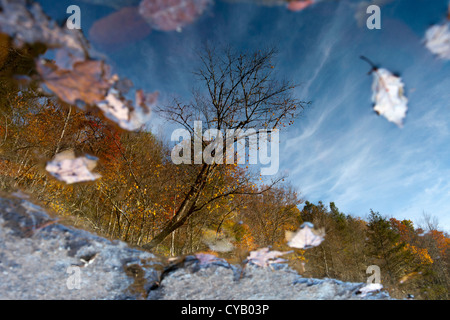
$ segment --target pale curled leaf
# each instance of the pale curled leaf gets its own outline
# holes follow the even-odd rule
[[[118,91],[111,89],[106,96],[104,100],[98,103],[97,106],[102,110],[104,115],[109,119],[119,124],[119,126],[121,121],[127,122],[130,117],[130,108],[127,106],[125,101],[119,97]]]
[[[374,103],[374,110],[380,115],[384,116],[389,121],[394,123],[400,127],[403,127],[403,120],[406,116],[408,99],[404,95],[404,85],[401,78],[393,74],[385,69],[381,68],[373,70],[373,74],[374,78],[372,86],[373,95],[372,96],[372,100]]]
[[[426,32],[425,37],[425,45],[432,53],[436,55],[440,58],[446,60],[450,60],[450,21],[440,25],[434,25],[429,28]]]
[[[293,1],[289,2],[287,6],[288,10],[293,11],[301,11],[313,4],[316,2],[313,0],[295,0],[297,1]]]
[[[47,162],[46,169],[49,173],[57,179],[65,182],[69,184],[96,180],[101,177],[99,174],[91,172],[95,167],[97,162],[97,158],[87,155],[84,157],[75,157],[73,151],[69,150],[57,154],[52,161]]]
[[[383,285],[379,283],[371,283],[361,287],[358,291],[360,294],[361,292],[361,297],[365,297],[368,293],[381,290],[383,287]]]
[[[151,113],[151,106],[155,104],[158,96],[158,92],[147,94],[140,90],[136,91],[135,105],[133,106],[131,101],[126,100],[120,93],[120,92],[112,88],[108,92],[104,100],[97,103],[97,107],[102,110],[105,117],[118,124],[123,129],[132,131],[138,129],[150,119]]]
[[[251,251],[249,256],[248,256],[247,260],[252,263],[259,266],[264,267],[268,266],[269,264],[276,263],[282,263],[286,261],[283,259],[278,258],[278,257],[286,254],[291,252],[282,252],[274,250],[272,252],[267,246],[266,248],[262,248],[255,251]]]
[[[300,227],[298,231],[294,232],[286,231],[286,238],[288,246],[301,249],[306,249],[314,247],[319,245],[324,239],[325,233],[323,229],[314,229],[314,225],[308,222],[304,222]]]

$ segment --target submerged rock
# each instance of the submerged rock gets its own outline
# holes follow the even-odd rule
[[[153,254],[132,248],[120,241],[111,241],[82,230],[60,224],[56,219],[51,217],[40,207],[25,199],[1,196],[0,201],[0,299],[140,299],[147,298],[147,292],[159,278],[162,271],[162,262]]]
[[[233,265],[221,265],[215,264],[205,267],[199,267],[196,263],[187,267],[179,268],[164,277],[157,295],[153,292],[155,298],[167,300],[386,300],[391,298],[386,292],[381,291],[371,292],[365,295],[359,290],[367,284],[344,282],[332,279],[318,279],[304,278],[284,264],[280,264],[271,268],[264,268],[249,263],[243,269]]]

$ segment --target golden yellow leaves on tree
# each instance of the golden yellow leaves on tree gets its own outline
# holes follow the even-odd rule
[[[405,246],[404,250],[411,252],[414,256],[417,256],[422,264],[432,264],[433,262],[433,260],[426,249],[416,247],[407,243]]]

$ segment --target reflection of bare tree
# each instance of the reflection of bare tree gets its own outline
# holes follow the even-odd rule
[[[175,99],[171,105],[159,109],[160,114],[167,119],[182,125],[194,135],[194,129],[192,125],[194,120],[201,120],[206,128],[245,130],[252,128],[264,129],[274,129],[290,123],[307,104],[293,97],[293,91],[297,86],[285,80],[278,80],[274,72],[275,67],[273,63],[276,56],[276,50],[272,49],[259,50],[253,53],[239,53],[230,48],[225,49],[220,53],[207,46],[201,55],[202,67],[194,73],[205,87],[206,94],[199,90],[194,90],[194,100],[191,104],[187,105]]]
[[[250,53],[239,53],[227,47],[223,52],[217,52],[207,46],[200,56],[202,64],[196,74],[205,88],[204,92],[198,90],[194,92],[194,101],[187,105],[175,100],[170,106],[158,108],[159,113],[168,120],[182,125],[190,132],[192,137],[196,134],[193,124],[193,120],[202,120],[205,128],[244,130],[253,128],[274,129],[292,123],[293,120],[307,104],[293,97],[293,90],[297,87],[288,81],[276,80],[273,63],[276,53],[275,49],[261,50]],[[156,246],[175,230],[183,225],[190,216],[216,200],[234,194],[245,194],[249,192],[244,186],[238,183],[229,187],[222,193],[203,199],[202,195],[213,177],[221,166],[214,163],[210,164],[204,163],[198,166],[197,172],[193,177],[190,188],[182,200],[174,215],[164,228],[144,247],[151,248]],[[264,192],[271,188],[276,181],[258,193]]]

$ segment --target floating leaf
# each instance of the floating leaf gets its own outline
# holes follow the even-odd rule
[[[186,25],[191,23],[199,17],[204,11],[210,2],[210,0],[143,0],[139,6],[139,12],[154,29],[165,31],[179,30]]]
[[[126,100],[116,89],[112,88],[109,91],[105,99],[96,105],[103,111],[103,112],[106,117],[117,124],[122,128],[128,130],[135,130],[142,126],[149,120],[151,113],[151,106],[157,102],[158,92],[147,94],[140,90],[136,90],[135,106],[133,106],[131,101]]]
[[[379,115],[383,115],[387,120],[396,124],[401,128],[403,125],[403,120],[406,116],[406,113],[408,109],[407,104],[408,100],[404,95],[404,85],[401,78],[395,75],[386,69],[375,66],[368,58],[361,56],[360,58],[369,63],[372,67],[371,73],[373,73],[374,78],[372,86],[372,98],[374,111]]]
[[[75,157],[73,150],[69,150],[60,153],[55,156],[53,160],[48,162],[45,169],[53,176],[59,180],[65,182],[69,184],[88,181],[92,181],[97,179],[101,177],[99,174],[90,172],[95,168],[97,162],[97,158],[87,155],[84,157]]]
[[[37,61],[37,70],[48,88],[62,100],[70,104],[76,104],[78,99],[88,104],[94,104],[104,99],[105,95],[111,85],[108,80],[109,68],[103,61],[92,60],[80,61],[75,61],[71,70],[59,68],[54,62],[43,60]]]
[[[290,1],[287,7],[290,11],[299,11],[303,10],[311,5],[315,3],[315,1],[313,0],[302,0],[298,1]]]
[[[406,116],[408,99],[404,95],[404,85],[401,78],[393,74],[387,70],[382,68],[373,70],[374,79],[372,87],[373,92],[372,99],[374,103],[374,109],[377,114],[384,116],[387,120],[396,124],[401,128],[403,125],[403,120]]]
[[[106,117],[118,123],[122,121],[128,121],[129,119],[130,108],[126,106],[126,104],[121,100],[119,96],[118,91],[111,89],[103,102],[98,103],[98,106],[103,112]]]
[[[381,290],[383,287],[383,285],[379,283],[370,283],[359,289],[358,292],[361,293],[361,297],[365,297],[368,293]]]
[[[287,243],[290,247],[302,249],[306,249],[314,247],[319,245],[324,239],[325,233],[323,228],[318,230],[314,229],[314,225],[310,222],[306,222],[301,225],[299,230],[295,232],[286,231],[286,237]]]
[[[271,251],[267,246],[266,248],[262,248],[255,251],[251,251],[249,256],[248,256],[247,260],[252,263],[259,266],[264,267],[268,266],[269,264],[276,263],[282,263],[286,261],[277,257],[290,253],[290,252]]]
[[[450,60],[450,22],[447,22],[441,25],[434,25],[427,30],[425,36],[425,45],[433,54],[437,55],[440,59]]]

